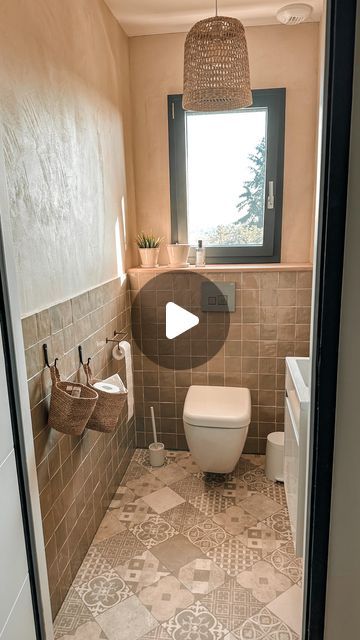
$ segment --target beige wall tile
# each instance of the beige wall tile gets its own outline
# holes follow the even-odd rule
[[[22,320],[22,328],[23,334],[24,344],[25,350],[37,343],[38,339],[38,330],[36,317],[37,316],[33,315]]]

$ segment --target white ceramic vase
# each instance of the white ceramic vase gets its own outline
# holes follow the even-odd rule
[[[157,248],[139,248],[138,247],[141,261],[141,268],[153,268],[158,267],[158,260],[160,249],[159,247]]]
[[[168,244],[167,248],[169,259],[169,266],[174,267],[185,267],[189,266],[188,264],[188,260],[190,249],[190,244]]]

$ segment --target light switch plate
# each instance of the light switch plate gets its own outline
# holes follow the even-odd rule
[[[229,282],[212,282],[203,282],[201,286],[201,305],[202,311],[219,312],[235,312],[235,295],[236,297],[235,283]]]

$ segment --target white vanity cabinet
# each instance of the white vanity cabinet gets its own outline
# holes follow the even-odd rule
[[[285,425],[284,460],[284,483],[296,555],[303,556],[303,550],[305,511],[307,454],[309,399],[309,358],[303,358],[287,357],[286,363]]]

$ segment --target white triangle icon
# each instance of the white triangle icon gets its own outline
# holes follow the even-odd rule
[[[169,339],[173,339],[199,324],[199,318],[195,315],[174,303],[170,302],[166,304],[166,337]]]

